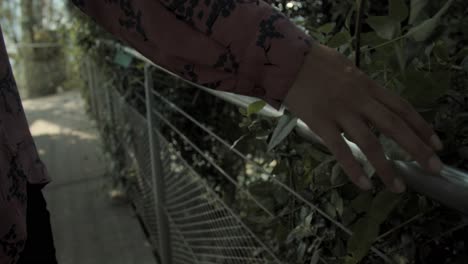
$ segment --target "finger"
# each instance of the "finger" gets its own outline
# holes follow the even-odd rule
[[[443,146],[441,141],[434,131],[429,123],[425,121],[423,117],[419,114],[409,102],[394,92],[378,85],[372,81],[372,83],[369,90],[374,98],[380,102],[388,107],[392,111],[399,116],[402,117],[424,142],[426,142],[436,150],[442,150]]]
[[[364,120],[354,116],[348,116],[340,120],[340,125],[349,135],[352,139],[354,143],[356,143],[367,158],[374,167],[377,173],[387,187],[391,190],[398,193],[404,192],[405,186],[403,182],[399,178],[390,161],[386,159],[384,152],[378,140],[366,124]]]
[[[442,164],[432,148],[425,143],[407,124],[405,121],[380,103],[372,99],[367,103],[363,114],[365,118],[367,118],[383,133],[394,140],[414,158],[421,166],[425,167],[432,172],[436,174],[440,173],[442,166]]]
[[[372,184],[368,177],[354,157],[349,147],[345,142],[341,135],[337,126],[332,124],[328,125],[323,125],[318,129],[316,129],[317,133],[323,140],[325,144],[328,148],[333,154],[344,170],[352,182],[359,187],[364,190],[369,190],[373,188]]]

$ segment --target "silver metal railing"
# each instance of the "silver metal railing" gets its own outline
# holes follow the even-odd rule
[[[468,215],[468,172],[459,169],[448,165],[444,165],[440,175],[434,175],[422,169],[420,165],[415,162],[392,161],[394,166],[397,171],[405,180],[412,189],[463,213]],[[232,104],[245,108],[253,102],[258,101],[256,98],[219,91],[204,87],[184,79],[173,73],[155,64],[147,58],[135,50],[131,48],[116,43],[105,41],[97,42],[107,45],[111,45],[123,50],[135,58],[150,64],[154,67],[203,90]],[[312,142],[324,145],[322,139],[312,131],[308,127],[303,121],[299,120],[296,130],[303,138]],[[370,165],[365,156],[357,145],[343,137],[357,160],[362,164]],[[271,117],[278,117],[282,115],[283,109],[278,110],[268,105],[259,112],[260,115]]]

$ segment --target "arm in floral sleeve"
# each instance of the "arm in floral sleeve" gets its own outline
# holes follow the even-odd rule
[[[178,74],[184,78],[211,88],[246,95],[261,97],[274,106],[278,107],[292,85],[310,47],[310,38],[292,23],[289,19],[265,2],[252,0],[72,0],[81,10],[117,37],[143,54],[155,63]]]

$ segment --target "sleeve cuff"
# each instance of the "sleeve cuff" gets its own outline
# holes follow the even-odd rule
[[[247,49],[244,58],[242,66],[239,73],[247,79],[250,79],[253,83],[255,88],[251,91],[254,96],[260,97],[277,109],[279,109],[290,88],[291,88],[304,62],[305,58],[311,47],[312,39],[285,16],[271,7],[271,12],[265,14],[259,25],[259,29],[255,38]]]

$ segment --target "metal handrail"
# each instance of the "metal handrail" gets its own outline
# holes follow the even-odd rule
[[[399,174],[404,178],[406,183],[415,191],[425,195],[465,214],[468,214],[468,172],[462,170],[448,165],[444,165],[439,176],[425,171],[416,161],[410,162],[391,160],[394,167]],[[204,91],[235,105],[245,108],[252,103],[260,99],[211,89],[192,82],[182,78],[178,75],[162,67],[157,65],[137,51],[133,49],[115,42],[104,40],[98,40],[96,44],[102,43],[106,45],[110,45],[122,50],[135,58],[150,64],[156,68],[176,78],[192,85]],[[322,139],[315,133],[301,120],[299,120],[296,127],[296,132],[306,140],[326,147]],[[356,144],[348,140],[342,133],[343,138],[350,148],[355,158],[363,165],[371,166],[364,154]],[[258,114],[267,117],[279,117],[283,115],[284,108],[278,110],[267,104]]]

